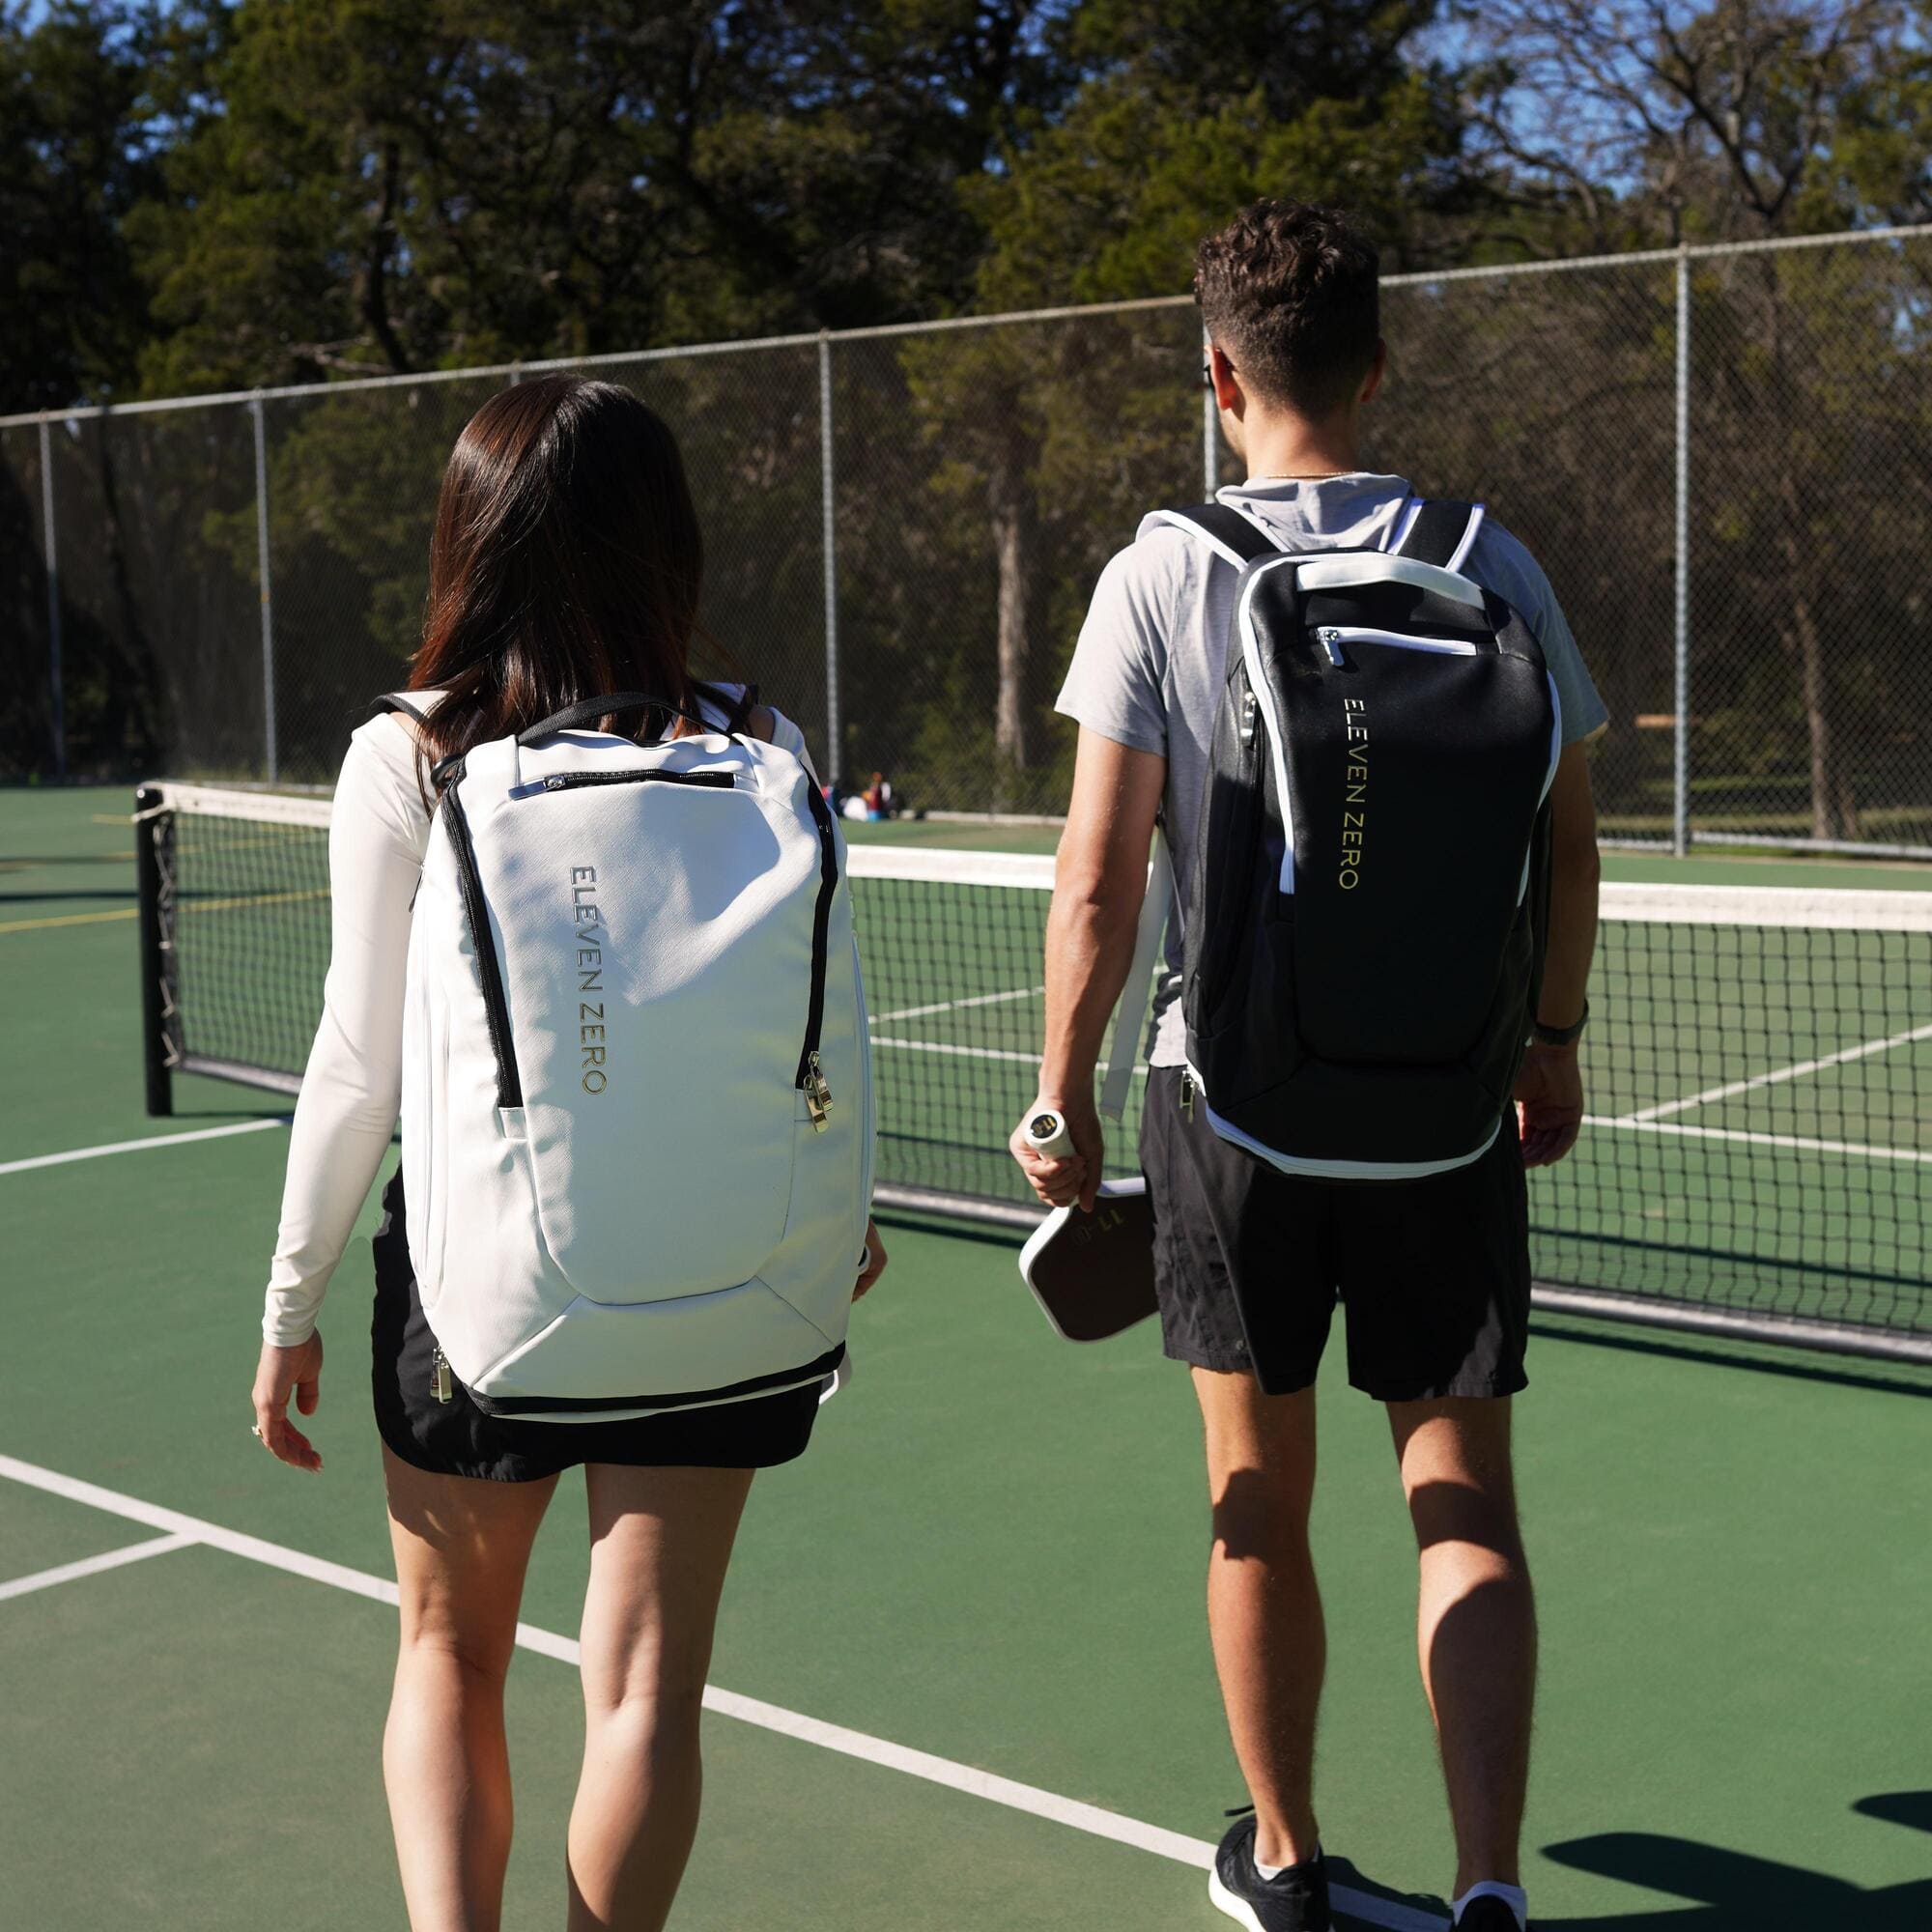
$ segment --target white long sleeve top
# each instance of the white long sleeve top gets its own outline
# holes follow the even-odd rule
[[[398,715],[374,718],[354,733],[335,789],[330,824],[331,950],[323,1012],[295,1111],[278,1234],[266,1297],[263,1336],[273,1346],[297,1347],[313,1333],[323,1298],[391,1141],[399,1117],[406,973],[412,910],[430,830],[430,813],[419,787],[413,728]],[[795,724],[773,712],[772,743],[807,757],[803,736]]]

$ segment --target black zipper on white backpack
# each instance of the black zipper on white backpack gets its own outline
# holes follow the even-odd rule
[[[813,1129],[822,1133],[828,1127],[833,1097],[822,1068],[820,1046],[823,1019],[831,904],[838,877],[836,830],[830,809],[815,783],[807,783],[808,797],[818,831],[821,852],[820,882],[814,908],[810,991],[806,1035],[794,1083],[804,1094]]]
[[[658,782],[731,790],[737,784],[734,775],[725,771],[682,771],[654,768],[643,768],[615,772],[576,772],[550,776],[513,788],[508,796],[519,798],[589,786]]]
[[[523,1098],[502,979],[482,891],[469,824],[461,802],[459,784],[453,782],[443,794],[451,845],[456,864],[460,893],[476,954],[487,1025],[497,1072],[497,1105],[502,1108],[521,1107]]]

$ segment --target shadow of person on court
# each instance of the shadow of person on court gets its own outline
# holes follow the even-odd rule
[[[1646,1833],[1608,1833],[1545,1846],[1543,1856],[1578,1871],[1670,1894],[1689,1903],[1578,1917],[1534,1913],[1535,1932],[1925,1932],[1932,1924],[1932,1877],[1873,1889],[1813,1871],[1681,1838]],[[1419,1931],[1424,1924],[1447,1925],[1447,1906],[1435,1896],[1403,1893],[1369,1879],[1344,1858],[1329,1861],[1340,1924]],[[1860,1815],[1932,1833],[1932,1789],[1874,1795],[1850,1807]]]
[[[1543,1856],[1576,1869],[1673,1894],[1692,1904],[1582,1918],[1536,1918],[1544,1932],[1762,1932],[1762,1928],[1845,1928],[1845,1932],[1924,1932],[1932,1923],[1932,1877],[1871,1889],[1836,1877],[1685,1839],[1644,1833],[1610,1833],[1547,1846]],[[1932,1791],[1874,1795],[1855,1804],[1856,1813],[1932,1833]]]

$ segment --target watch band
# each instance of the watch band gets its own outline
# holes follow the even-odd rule
[[[1531,1037],[1533,1043],[1555,1046],[1567,1046],[1575,1043],[1585,1030],[1590,1017],[1590,1008],[1586,999],[1581,1014],[1570,1027],[1553,1027],[1539,1021],[1532,1021]]]

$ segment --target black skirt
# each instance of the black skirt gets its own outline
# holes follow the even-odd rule
[[[817,1414],[819,1384],[732,1403],[618,1421],[568,1424],[493,1418],[479,1409],[460,1382],[452,1381],[451,1401],[438,1402],[433,1383],[434,1338],[425,1318],[408,1252],[402,1176],[399,1170],[383,1193],[384,1218],[374,1238],[376,1289],[372,1325],[374,1408],[382,1438],[399,1459],[427,1471],[497,1481],[532,1481],[580,1463],[761,1468],[782,1463],[804,1453]]]

